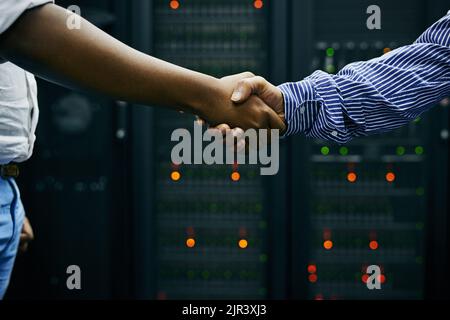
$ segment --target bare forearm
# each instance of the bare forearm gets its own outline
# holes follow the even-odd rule
[[[118,99],[145,104],[156,104],[166,106],[172,106],[203,115],[209,97],[214,101],[213,95],[218,93],[218,80],[212,77],[188,70],[146,55],[127,46],[86,21],[82,20],[81,29],[69,30],[66,26],[67,13],[65,9],[51,4],[26,12],[0,39],[0,55],[43,78],[73,88],[78,88],[98,92]]]

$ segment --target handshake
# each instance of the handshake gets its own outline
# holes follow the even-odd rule
[[[278,129],[282,135],[286,130],[284,107],[284,102],[282,92],[275,86],[264,79],[249,72],[245,72],[240,74],[229,76],[219,79],[216,87],[217,90],[209,104],[209,105],[199,108],[198,116],[205,122],[211,126],[219,130],[224,134],[232,130],[233,134],[237,135],[244,130],[253,129],[268,129],[273,130]],[[196,110],[191,111],[196,113]]]

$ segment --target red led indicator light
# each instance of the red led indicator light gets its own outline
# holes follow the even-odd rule
[[[308,271],[308,273],[313,274],[317,272],[317,266],[313,264],[309,264],[307,269]]]
[[[369,244],[370,249],[373,250],[377,250],[379,246],[378,242],[374,240],[373,242],[372,240]]]
[[[175,0],[170,1],[170,5],[169,3],[171,9],[173,10],[177,10],[180,6],[180,5],[179,1]]]
[[[364,274],[361,279],[362,279],[362,282],[367,283],[369,276],[370,275]]]
[[[318,276],[315,274],[310,274],[308,277],[308,281],[311,283],[316,283],[318,279]]]
[[[384,284],[386,282],[386,278],[385,275],[381,274],[378,279],[381,284]],[[364,274],[361,279],[363,281],[361,282],[367,283],[369,278],[369,275],[368,274]]]
[[[348,182],[353,183],[355,183],[357,181],[357,177],[356,173],[352,172],[351,172],[347,174],[347,178]]]
[[[262,9],[264,5],[263,1],[261,0],[255,0],[253,4],[255,9]]]

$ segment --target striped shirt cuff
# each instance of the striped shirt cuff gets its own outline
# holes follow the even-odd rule
[[[285,109],[285,116],[287,129],[283,137],[287,137],[291,135],[301,133],[308,134],[318,114],[320,109],[315,101],[315,93],[312,80],[303,80],[303,81],[292,83],[287,83],[283,84],[278,87],[283,93]]]

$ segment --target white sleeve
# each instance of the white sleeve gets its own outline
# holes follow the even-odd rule
[[[0,0],[0,35],[4,32],[21,16],[23,12],[27,10],[50,2],[55,2],[52,0]]]

